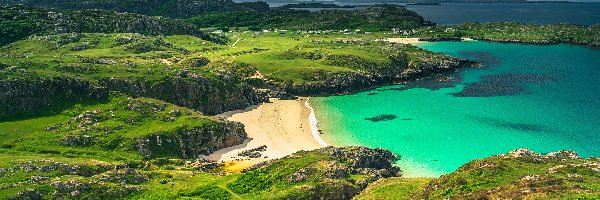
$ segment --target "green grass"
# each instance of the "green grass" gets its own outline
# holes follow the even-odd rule
[[[191,36],[178,35],[162,37],[133,34],[65,34],[34,37],[0,48],[0,63],[12,66],[21,66],[38,74],[48,76],[74,76],[94,82],[106,78],[115,78],[125,80],[159,81],[167,77],[172,77],[184,71],[202,75],[216,81],[226,71],[241,79],[255,77],[257,71],[265,78],[277,84],[289,82],[297,84],[312,83],[319,83],[323,81],[322,75],[333,73],[359,73],[364,74],[377,73],[381,70],[393,68],[398,66],[390,66],[390,56],[406,54],[409,63],[426,61],[432,59],[444,59],[444,57],[409,45],[398,45],[373,41],[387,36],[381,33],[354,35],[347,35],[336,33],[310,35],[291,32],[285,34],[271,33],[256,35],[252,32],[236,32],[227,34],[231,39],[229,45],[219,45]],[[194,60],[206,58],[210,61],[204,66],[193,66]],[[322,56],[318,58],[305,57],[316,53]],[[357,61],[354,63],[350,62],[351,58]]]
[[[40,36],[14,43],[1,49],[3,55],[0,59],[0,63],[17,66],[23,66],[40,74],[53,76],[64,75],[70,75],[80,77],[92,81],[108,77],[123,78],[142,77],[146,80],[158,80],[166,76],[174,74],[183,69],[192,70],[197,73],[209,73],[207,69],[189,69],[176,64],[185,58],[220,48],[219,45],[190,36],[183,36],[155,37],[136,34],[62,34],[60,35]],[[74,50],[76,46],[86,46],[85,48]],[[26,60],[22,59],[26,55]]]
[[[280,82],[309,83],[323,81],[314,78],[321,74],[332,73],[377,73],[373,69],[361,64],[355,64],[345,61],[351,57],[357,59],[359,63],[367,63],[381,69],[391,68],[389,56],[404,54],[409,55],[410,62],[418,62],[433,58],[444,58],[440,55],[433,54],[409,45],[394,45],[372,41],[385,35],[380,33],[371,35],[354,35],[350,36],[337,33],[314,35],[291,33],[281,35],[277,33],[268,33],[257,36],[252,33],[236,33],[231,35],[233,41],[240,39],[236,46],[226,50],[208,54],[211,59],[227,57],[235,63],[243,63],[255,68],[266,78]],[[312,55],[322,56],[316,58],[306,57]]]
[[[419,193],[421,188],[425,186],[428,182],[432,180],[428,178],[389,178],[378,181],[371,185],[364,191],[353,199],[358,200],[407,200],[414,199]]]
[[[0,137],[1,151],[6,154],[36,154],[54,156],[97,159],[107,161],[133,161],[140,160],[141,156],[134,147],[134,141],[138,138],[143,138],[153,134],[164,135],[174,134],[180,130],[192,127],[203,127],[214,123],[216,119],[205,117],[195,111],[156,100],[143,98],[133,99],[123,96],[115,95],[108,102],[92,104],[77,104],[53,116],[32,117],[27,119],[3,122],[0,123]],[[69,135],[73,136],[80,135],[85,135],[93,137],[92,144],[84,146],[66,146],[60,143],[61,139]],[[86,118],[77,117],[86,113],[94,113],[90,123],[86,123]],[[53,131],[47,131],[46,127],[57,126]],[[172,115],[172,110],[182,114],[176,116]],[[0,161],[11,161],[4,159],[0,159]]]
[[[232,199],[242,199],[236,194],[227,189],[226,183],[236,179],[240,174],[234,174],[226,176],[220,176],[207,173],[203,173],[192,175],[192,172],[187,171],[167,170],[169,171],[159,171],[162,175],[143,185],[145,190],[138,194],[132,195],[130,199],[165,199],[182,198],[221,199],[226,196]],[[167,180],[168,184],[161,184],[160,180]],[[206,190],[210,192],[210,194],[205,194]]]
[[[571,24],[550,24],[542,25],[528,24],[509,22],[492,22],[482,23],[472,22],[451,27],[456,31],[446,32],[446,26],[436,26],[419,28],[417,34],[412,35],[412,37],[429,38],[452,38],[469,37],[474,39],[495,41],[502,42],[515,42],[541,44],[547,44],[564,43],[589,46],[594,47],[600,47],[600,38],[597,33],[600,29],[600,23],[589,27]]]
[[[563,161],[556,159],[547,159],[540,161],[529,158],[503,158],[499,155],[494,157],[472,161],[463,166],[454,172],[432,181],[425,190],[428,198],[436,199],[441,198],[477,198],[485,196],[493,198],[510,198],[523,197],[547,199],[567,199],[579,196],[597,196],[600,188],[600,173],[594,170],[595,163],[599,163],[597,158],[588,159],[568,160]],[[530,180],[524,179],[528,176],[534,176],[539,177]],[[529,189],[530,193],[521,193],[521,191]],[[556,166],[564,166],[552,170]]]
[[[141,185],[145,190],[138,194],[133,195],[131,199],[158,199],[181,198],[220,199],[273,199],[308,198],[311,193],[306,188],[316,187],[334,189],[342,185],[351,185],[356,182],[365,178],[364,175],[353,174],[340,180],[331,180],[323,177],[330,169],[327,167],[333,164],[342,166],[348,164],[342,162],[339,158],[331,157],[322,153],[314,151],[308,152],[300,152],[291,157],[278,160],[263,167],[241,174],[232,174],[225,176],[221,176],[205,173],[193,174],[189,171],[171,170],[158,170],[156,172],[161,174],[149,182]],[[289,182],[288,177],[302,169],[308,170],[307,177],[304,181],[296,182]],[[167,180],[168,184],[160,184],[160,180]]]

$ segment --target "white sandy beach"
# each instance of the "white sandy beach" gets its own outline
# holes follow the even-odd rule
[[[425,41],[419,41],[419,38],[389,38],[385,40],[392,43],[409,44],[413,44],[411,45],[422,43]]]
[[[393,43],[408,44],[415,45],[420,43],[424,43],[428,41],[419,41],[419,38],[386,38],[385,41]],[[463,42],[464,41],[474,41],[473,39],[464,37],[466,38],[461,38]]]
[[[243,111],[236,111],[222,114],[217,116],[226,118],[231,121],[236,121],[244,124],[249,138],[244,144],[220,150],[206,157],[208,159],[226,162],[226,169],[230,171],[238,171],[251,166],[254,164],[271,159],[280,158],[301,150],[311,150],[323,147],[328,145],[319,137],[316,118],[312,109],[309,107],[307,102],[309,98],[302,97],[297,100],[285,100],[271,99],[271,103],[265,103],[261,105],[252,107]],[[265,152],[261,152],[262,158],[247,158],[238,156],[239,153],[245,150],[254,149],[264,145],[268,146]]]

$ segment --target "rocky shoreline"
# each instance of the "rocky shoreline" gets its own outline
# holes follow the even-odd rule
[[[513,44],[519,44],[542,45],[550,45],[563,44],[576,45],[583,46],[596,49],[600,48],[600,45],[592,43],[582,42],[577,42],[566,40],[557,39],[551,40],[532,40],[510,39],[506,39],[486,37],[476,36],[469,36],[470,39],[481,41],[498,43]],[[419,41],[435,42],[450,41],[462,41],[462,37],[425,37],[423,38],[419,38]]]
[[[350,94],[368,90],[387,85],[403,82],[408,82],[431,77],[441,74],[450,73],[462,68],[478,66],[478,63],[462,59],[454,58],[448,60],[418,63],[416,63],[399,73],[383,74],[342,73],[332,74],[324,74],[318,79],[322,79],[324,83],[294,84],[288,83],[280,86],[278,90],[290,94],[298,96],[324,96]]]
[[[483,41],[499,43],[516,44],[520,44],[541,45],[550,45],[563,44],[576,45],[583,46],[591,48],[600,49],[600,45],[591,44],[582,42],[561,41],[548,40],[536,41],[516,40],[507,40],[491,38],[487,38],[483,37],[480,38],[476,37],[472,38],[474,39],[482,41]]]
[[[318,83],[297,84],[272,82],[251,82],[247,83],[238,81],[226,82],[211,80],[204,77],[168,77],[159,81],[147,81],[132,79],[126,79],[104,78],[95,83],[79,79],[58,77],[1,80],[0,99],[1,105],[13,105],[0,108],[0,116],[10,116],[18,113],[38,110],[53,104],[62,97],[71,98],[75,97],[101,100],[107,98],[109,91],[119,91],[134,97],[147,97],[154,98],[178,105],[198,110],[208,115],[214,115],[229,111],[242,109],[268,101],[268,98],[290,98],[290,96],[322,96],[354,93],[398,82],[412,81],[454,71],[460,68],[474,66],[475,62],[462,59],[453,58],[448,60],[427,62],[412,64],[401,72],[389,73],[340,73],[322,74],[314,79],[322,80]],[[56,85],[56,87],[42,87],[42,85]],[[9,67],[1,71],[13,70]],[[23,73],[29,73],[24,68]],[[17,90],[28,92],[17,92]]]

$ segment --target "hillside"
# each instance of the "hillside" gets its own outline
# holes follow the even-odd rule
[[[600,24],[589,26],[584,26],[572,24],[555,24],[539,25],[508,22],[492,22],[484,23],[472,22],[450,27],[442,26],[420,28],[414,36],[419,37],[423,40],[439,41],[440,40],[458,40],[462,37],[468,37],[479,40],[497,42],[518,43],[541,44],[553,44],[564,43],[576,45],[581,45],[596,48],[600,47],[600,36],[598,33],[600,30]]]
[[[209,42],[193,36],[148,36],[127,33],[111,34],[91,34],[70,33],[54,35],[37,36],[11,44],[0,49],[3,76],[0,80],[4,85],[1,89],[0,101],[3,105],[0,116],[7,116],[32,111],[55,104],[64,99],[74,100],[87,99],[106,99],[108,91],[120,91],[130,96],[153,98],[197,110],[209,115],[244,108],[266,101],[268,97],[283,97],[291,95],[344,93],[388,83],[424,77],[470,65],[467,61],[425,51],[412,46],[358,40],[353,42],[338,40],[336,35],[306,38],[299,34],[282,35],[270,33],[256,37],[251,33],[243,33],[236,36],[239,40],[234,48]],[[57,85],[54,87],[43,87],[43,85]],[[334,51],[343,47],[346,51]]]
[[[431,25],[416,13],[402,7],[390,6],[377,7],[365,9],[351,10],[323,10],[316,12],[312,12],[305,10],[275,9],[269,12],[250,12],[214,13],[202,15],[189,19],[188,21],[200,27],[230,27],[273,28],[295,30],[343,30],[347,29],[351,31],[358,29],[365,31],[388,31],[394,28],[409,29],[417,28],[426,25]]]
[[[222,38],[217,37],[206,34],[200,31],[193,25],[177,20],[159,17],[152,17],[135,14],[96,10],[60,10],[19,6],[0,6],[0,33],[3,37],[0,38],[0,46],[20,40],[32,35],[44,35],[64,33],[128,33],[133,32],[148,35],[189,35],[198,37],[215,42],[224,42]]]
[[[381,149],[370,149],[362,147],[352,147],[334,148],[330,147],[308,152],[299,152],[287,157],[259,165],[242,174],[221,175],[222,164],[201,160],[189,161],[178,159],[167,159],[125,163],[119,162],[114,163],[96,160],[57,159],[52,157],[3,157],[3,159],[11,159],[10,166],[3,162],[0,174],[0,196],[10,199],[53,199],[57,198],[90,199],[122,198],[131,199],[162,199],[185,198],[218,199],[312,199],[320,198],[329,199],[350,199],[375,180],[398,175],[399,169],[390,165],[395,158],[389,151]]]
[[[145,15],[170,17],[177,18],[185,18],[213,12],[253,11],[263,12],[269,10],[268,4],[260,2],[236,3],[230,0],[152,0],[148,1],[144,0],[60,0],[1,0],[0,4],[20,4],[32,6],[36,6],[63,9],[71,9],[75,10],[92,9],[113,10],[111,11],[134,13]]]
[[[393,178],[380,181],[372,185],[363,193],[355,199],[596,199],[600,198],[600,160],[596,158],[581,159],[575,152],[563,151],[544,154],[540,154],[527,149],[518,149],[505,154],[472,161],[464,165],[454,172],[433,180]]]

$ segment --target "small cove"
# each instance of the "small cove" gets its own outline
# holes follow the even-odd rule
[[[393,85],[351,95],[311,98],[311,104],[314,108],[326,141],[331,144],[342,145],[362,145],[389,149],[403,158],[398,163],[403,169],[406,177],[434,177],[451,172],[471,160],[508,152],[513,149],[525,147],[540,152],[549,152],[563,149],[574,150],[584,157],[600,155],[600,137],[597,132],[600,128],[600,97],[596,94],[600,93],[600,50],[568,45],[554,45],[546,46],[515,44],[504,44],[474,41],[470,42],[443,42],[418,44],[421,48],[482,62],[486,67],[479,69],[465,69],[453,75],[451,81],[441,84],[433,80],[411,85]],[[367,120],[375,117],[392,116],[383,120]]]

